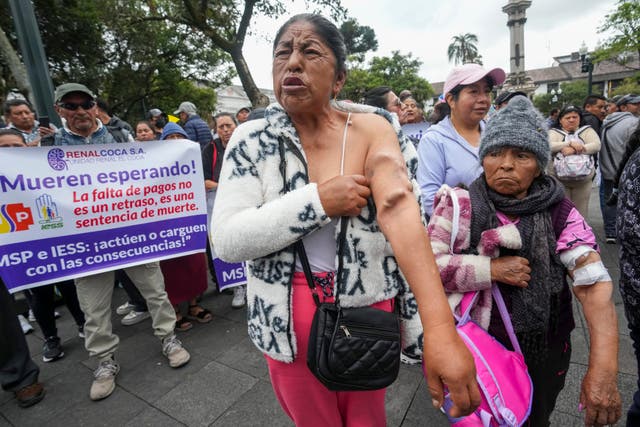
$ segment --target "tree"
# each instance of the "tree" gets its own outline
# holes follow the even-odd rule
[[[583,102],[587,95],[587,80],[582,79],[568,82],[564,82],[560,84],[561,93],[554,95],[558,98],[555,102],[552,100],[553,96],[551,93],[536,95],[533,101],[535,107],[543,113],[547,115],[552,108],[561,108],[568,105],[573,105],[582,108]]]
[[[391,57],[374,57],[370,62],[369,69],[357,68],[349,71],[346,83],[341,94],[342,99],[350,99],[359,102],[366,91],[379,86],[385,85],[391,87],[396,93],[409,88],[417,101],[422,102],[431,97],[434,92],[428,81],[418,75],[422,62],[418,59],[413,58],[411,54],[404,55],[397,51],[393,51]]]
[[[342,23],[340,30],[344,38],[347,50],[348,57],[352,61],[359,63],[363,63],[365,53],[369,51],[376,51],[378,47],[378,42],[374,31],[371,27],[359,25],[356,19],[351,18]]]
[[[600,47],[594,53],[594,59],[598,62],[608,59],[627,66],[634,55],[640,59],[640,0],[618,0],[616,9],[605,17],[605,21],[597,32],[602,33],[611,30],[616,33],[604,41]]]
[[[477,35],[470,33],[457,35],[452,37],[452,43],[448,46],[447,53],[449,62],[454,62],[455,65],[469,63],[475,63],[482,64],[482,57],[478,52],[476,44],[478,41]]]
[[[26,95],[27,99],[31,99],[32,88],[27,76],[27,71],[14,48],[11,44],[6,34],[1,25],[0,26],[0,58],[4,59],[5,62],[13,77],[17,87],[22,93]],[[30,102],[34,102],[32,98]]]
[[[624,81],[611,92],[613,96],[617,95],[636,94],[640,94],[640,72],[632,76],[623,80]]]
[[[193,101],[203,113],[215,110],[215,86],[229,83],[234,69],[228,65],[230,57],[186,26],[164,21],[140,22],[140,16],[149,13],[149,8],[146,3],[134,0],[68,0],[64,2],[48,0],[34,0],[34,6],[54,85],[70,81],[82,82],[107,101],[120,117],[130,120],[139,120],[150,107],[160,108],[164,111],[173,111],[182,100]],[[11,32],[13,25],[9,14],[0,14],[0,25],[5,28],[12,47],[16,46],[15,34]],[[0,65],[0,72],[9,85],[16,82],[15,74]],[[0,0],[0,9],[4,6],[5,0]]]
[[[149,10],[141,19],[148,20],[166,20],[175,24],[188,26],[194,31],[207,37],[212,44],[230,55],[243,87],[246,93],[254,107],[265,106],[269,103],[268,97],[260,92],[254,81],[243,54],[242,50],[249,28],[250,23],[254,13],[260,14],[273,18],[280,16],[286,12],[285,2],[281,0],[219,0],[215,1],[199,0],[147,0]],[[337,21],[343,19],[346,13],[339,0],[305,0],[309,12],[316,12],[319,8],[328,10],[332,18]]]

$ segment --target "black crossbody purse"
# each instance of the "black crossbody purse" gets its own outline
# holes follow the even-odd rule
[[[305,250],[302,241],[295,242],[295,246],[301,261],[306,278],[317,307],[310,330],[307,358],[307,364],[312,373],[331,391],[377,390],[388,386],[397,378],[400,366],[401,342],[400,328],[397,314],[370,307],[345,308],[339,305],[338,281],[342,276],[343,258],[346,236],[347,218],[343,217],[341,221],[341,229],[339,237],[339,265],[334,284],[335,303],[320,303]]]

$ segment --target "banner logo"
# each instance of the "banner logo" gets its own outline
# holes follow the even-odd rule
[[[47,157],[48,162],[50,166],[53,170],[59,171],[68,169],[67,163],[64,159],[65,153],[62,149],[58,148],[54,148],[49,151]]]
[[[47,229],[62,228],[63,226],[62,218],[59,214],[58,208],[52,197],[46,193],[36,199],[36,206],[38,210],[38,214],[40,219],[41,229]]]
[[[34,224],[33,216],[30,208],[24,206],[23,203],[14,203],[12,204],[0,205],[0,233],[8,233],[28,230],[30,226]]]

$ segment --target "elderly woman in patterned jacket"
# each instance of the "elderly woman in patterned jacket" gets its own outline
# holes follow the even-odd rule
[[[266,355],[273,388],[282,407],[297,426],[385,426],[384,391],[330,392],[311,373],[305,363],[311,321],[316,309],[301,266],[291,245],[301,239],[306,249],[315,279],[327,294],[332,294],[337,248],[338,218],[349,217],[343,273],[338,288],[342,307],[374,306],[391,312],[394,299],[399,306],[404,352],[419,357],[424,327],[424,357],[429,363],[429,387],[437,407],[443,402],[442,383],[447,383],[455,401],[454,416],[468,413],[479,405],[479,394],[474,376],[473,360],[456,333],[420,214],[415,182],[416,154],[409,140],[399,136],[399,124],[384,111],[366,106],[334,102],[346,80],[345,45],[338,28],[320,15],[302,14],[293,17],[279,29],[274,42],[273,57],[274,91],[278,102],[267,107],[264,118],[243,124],[235,132],[226,150],[212,223],[212,237],[219,257],[230,262],[248,261],[248,324],[251,341]]]
[[[621,401],[616,382],[618,345],[617,319],[612,299],[613,287],[610,276],[601,261],[593,232],[567,196],[558,180],[544,173],[550,158],[550,149],[544,120],[527,98],[518,95],[489,122],[480,143],[479,154],[483,172],[467,190],[444,187],[437,193],[435,210],[428,227],[433,248],[450,304],[457,307],[464,292],[481,291],[479,302],[471,311],[472,318],[509,349],[511,344],[491,296],[491,285],[496,282],[504,298],[535,389],[529,426],[547,426],[558,395],[563,388],[571,354],[570,333],[574,326],[570,287],[582,306],[590,334],[590,349],[588,369],[582,382],[579,406],[586,409],[585,426],[614,424],[621,416]],[[459,204],[458,232],[451,248],[453,219],[452,190],[456,194]],[[567,273],[571,277],[572,287],[567,284]]]
[[[617,185],[619,189],[617,204],[616,229],[619,246],[620,274],[619,284],[629,330],[633,345],[638,367],[640,368],[640,259],[639,255],[640,243],[640,215],[638,207],[640,203],[640,136],[640,123],[629,139],[626,152],[621,163]],[[640,425],[640,379],[638,379],[637,388],[634,394],[632,403],[627,413],[627,426],[633,426]]]

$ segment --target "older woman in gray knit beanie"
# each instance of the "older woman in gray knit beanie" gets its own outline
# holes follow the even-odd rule
[[[534,386],[534,392],[529,420],[531,426],[547,426],[558,395],[564,385],[571,354],[570,333],[575,326],[572,313],[571,290],[582,305],[589,329],[591,344],[588,370],[582,382],[580,403],[586,410],[586,425],[602,425],[615,423],[621,415],[621,402],[616,380],[618,352],[616,313],[611,299],[613,286],[610,277],[599,256],[593,232],[570,200],[565,197],[562,184],[544,172],[551,157],[544,119],[525,96],[516,96],[490,120],[481,139],[479,155],[484,173],[470,185],[469,190],[444,188],[440,190],[429,226],[432,246],[450,302],[457,302],[456,296],[463,292],[480,291],[481,295],[471,314],[476,321],[507,347],[511,345],[499,315],[492,309],[491,286],[498,286],[504,298]],[[450,192],[455,192],[460,206],[457,235],[452,239],[453,204]]]

